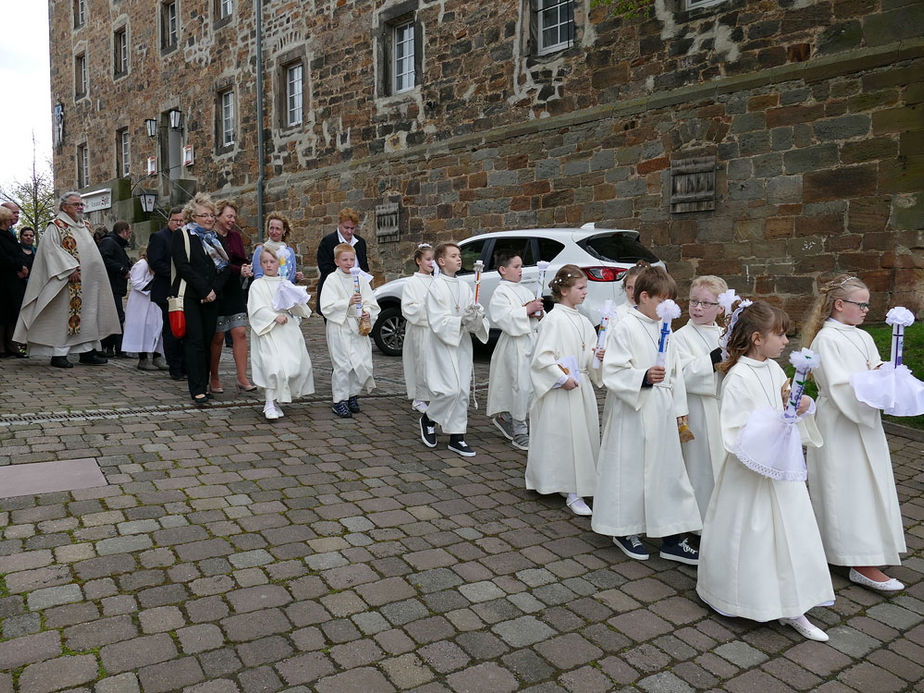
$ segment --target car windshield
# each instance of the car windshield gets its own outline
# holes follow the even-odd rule
[[[617,233],[608,233],[594,236],[580,241],[578,245],[599,259],[605,261],[635,264],[638,260],[644,260],[652,263],[657,262],[659,258],[630,235]]]

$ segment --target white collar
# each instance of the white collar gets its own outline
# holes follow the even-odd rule
[[[338,239],[340,243],[348,243],[352,246],[355,246],[358,241],[357,237],[355,233],[351,236],[351,240],[347,242],[340,232],[338,226],[337,233]]]

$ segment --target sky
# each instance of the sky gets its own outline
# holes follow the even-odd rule
[[[0,109],[0,141],[3,153],[3,166],[0,170],[0,185],[5,186],[14,180],[27,180],[31,174],[33,156],[32,137],[34,131],[36,143],[36,157],[40,168],[51,169],[45,161],[51,158],[52,144],[49,52],[48,0],[0,0],[0,16],[7,18],[3,39],[0,43],[0,82],[8,94],[4,108]]]

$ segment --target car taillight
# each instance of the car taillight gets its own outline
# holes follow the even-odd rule
[[[589,281],[602,282],[614,282],[620,280],[627,270],[622,268],[600,266],[598,267],[585,267],[583,269]]]

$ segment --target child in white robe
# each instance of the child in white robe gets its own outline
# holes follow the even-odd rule
[[[611,319],[618,322],[625,318],[635,307],[637,303],[635,299],[635,283],[639,274],[645,269],[651,266],[647,261],[639,260],[636,264],[629,268],[623,276],[623,287],[626,298],[625,302],[618,305],[614,310]]]
[[[519,255],[502,255],[494,259],[501,280],[490,298],[489,313],[491,322],[502,331],[491,358],[486,413],[512,445],[521,450],[529,450],[527,418],[532,392],[530,381],[530,363],[543,304],[525,287],[520,284],[522,277],[522,260]]]
[[[543,494],[559,493],[566,498],[566,506],[577,515],[588,516],[593,513],[582,497],[594,497],[596,488],[596,461],[600,443],[598,410],[593,384],[600,385],[600,369],[591,368],[595,353],[603,357],[604,349],[596,353],[597,336],[589,320],[578,312],[577,306],[584,302],[587,291],[587,280],[583,271],[575,265],[569,264],[560,268],[549,285],[557,305],[540,323],[529,372],[533,391],[533,398],[529,419],[532,440],[528,451],[525,478],[527,489]],[[570,372],[576,365],[578,373]]]
[[[467,413],[473,369],[473,348],[470,335],[474,335],[484,344],[488,340],[488,325],[483,306],[474,302],[472,288],[455,276],[462,266],[461,250],[457,244],[445,241],[436,247],[434,256],[441,274],[433,280],[426,299],[425,309],[432,334],[427,342],[426,353],[427,385],[431,393],[431,398],[427,411],[422,414],[419,423],[422,440],[427,447],[433,448],[437,446],[436,424],[450,436],[448,449],[462,456],[473,457],[476,453],[465,441],[468,417]]]
[[[287,278],[279,275],[280,264],[276,254],[265,248],[260,256],[261,277],[254,280],[250,286],[247,305],[249,322],[251,330],[251,356],[253,380],[256,385],[265,388],[264,414],[267,420],[275,420],[285,415],[276,402],[286,403],[315,392],[312,366],[300,325],[301,320],[309,317],[311,312],[307,305],[307,293],[305,303],[299,302],[282,311],[274,307],[274,299],[282,284],[288,282]]]
[[[631,558],[647,561],[649,554],[638,536],[662,537],[660,557],[696,566],[699,556],[684,533],[701,529],[701,518],[683,461],[678,426],[687,414],[686,393],[673,339],[668,342],[665,366],[656,366],[661,323],[656,310],[662,301],[676,297],[676,283],[661,267],[648,267],[638,275],[635,286],[636,309],[609,331],[601,375],[611,400],[605,423],[597,465],[597,493],[592,524],[593,531],[612,536],[615,545]]]
[[[775,361],[786,345],[789,317],[781,310],[759,301],[732,313],[727,345],[728,359],[719,366],[726,372],[723,382],[720,419],[726,457],[719,472],[704,524],[700,547],[701,556],[696,591],[709,606],[726,616],[742,617],[762,622],[778,619],[812,640],[825,641],[829,637],[809,622],[804,613],[812,607],[834,603],[834,592],[805,482],[775,479],[747,467],[734,452],[741,432],[755,410],[770,409],[782,412],[788,383],[785,373]],[[804,395],[796,412],[802,417],[798,427],[804,444],[821,445],[821,440],[811,415],[815,404]]]
[[[419,270],[405,282],[402,293],[401,306],[402,314],[406,321],[402,353],[402,361],[408,399],[412,400],[412,408],[421,413],[426,412],[430,396],[426,383],[426,371],[423,359],[426,357],[426,342],[430,337],[429,324],[425,310],[426,296],[432,283],[433,267],[433,249],[430,244],[421,243],[414,252],[414,260]]]
[[[690,291],[689,311],[690,319],[672,338],[677,350],[687,395],[689,429],[695,438],[682,443],[683,456],[689,479],[694,490],[701,518],[704,519],[714,484],[714,480],[725,455],[721,437],[718,396],[721,377],[716,371],[717,364],[721,362],[721,349],[719,344],[722,328],[716,324],[716,318],[722,310],[717,297],[728,289],[726,282],[713,274],[693,278]]]
[[[820,367],[813,372],[819,389],[817,424],[825,443],[824,447],[808,451],[808,481],[810,494],[829,565],[850,566],[849,580],[878,591],[891,592],[905,588],[901,582],[883,573],[877,566],[901,564],[899,554],[907,550],[888,444],[881,422],[880,411],[858,400],[850,383],[851,374],[878,368],[882,363],[872,337],[857,327],[864,322],[869,309],[869,290],[859,279],[842,274],[824,286],[806,323],[804,338],[820,357]]]
[[[142,249],[139,259],[132,267],[129,274],[129,283],[131,287],[126,306],[121,350],[131,353],[137,353],[139,357],[137,368],[141,370],[165,370],[169,369],[164,358],[162,335],[163,318],[160,308],[150,300],[150,286],[153,281],[154,275],[147,262],[145,249]]]
[[[334,257],[338,270],[329,275],[323,286],[320,299],[321,311],[326,319],[326,338],[333,369],[332,380],[333,411],[339,418],[349,418],[360,411],[358,396],[362,391],[371,392],[374,388],[372,352],[371,340],[367,333],[361,335],[361,323],[371,326],[381,311],[367,279],[360,275],[358,279],[360,291],[356,292],[351,270],[355,265],[355,252],[351,244],[343,243],[334,247]],[[361,306],[361,316],[357,316],[357,306]]]

